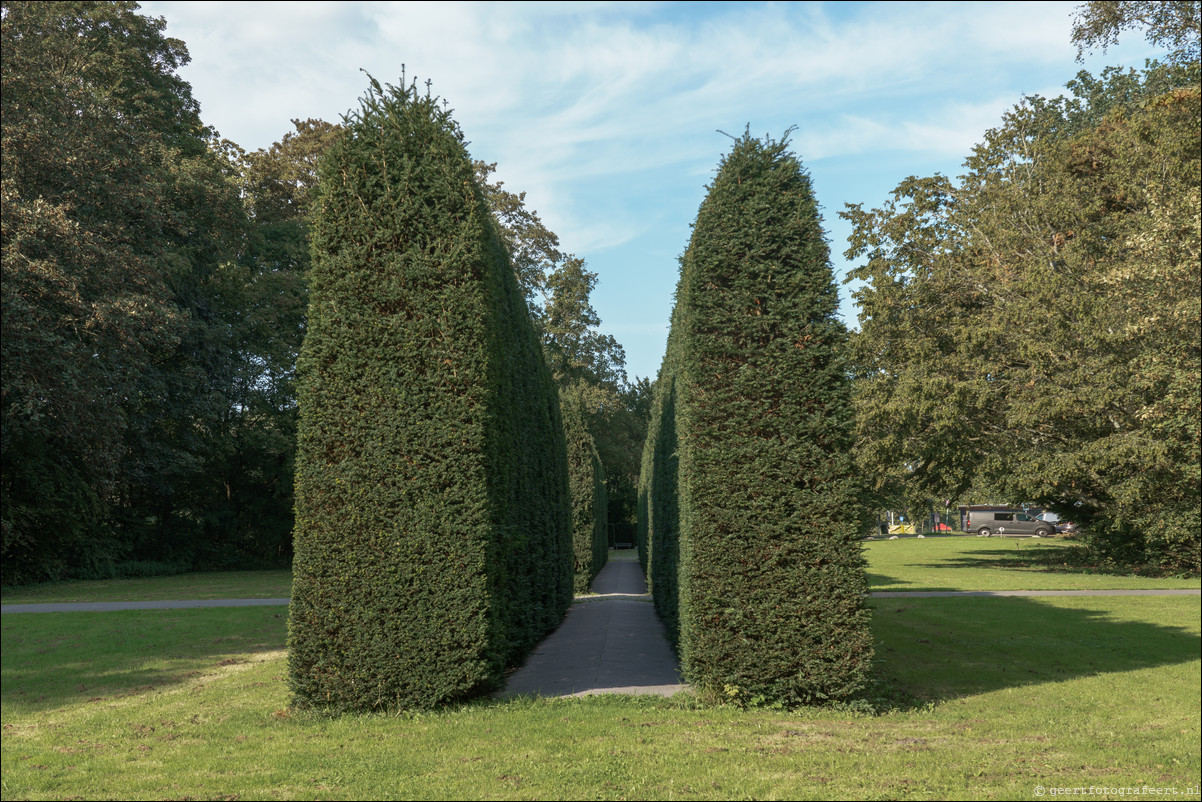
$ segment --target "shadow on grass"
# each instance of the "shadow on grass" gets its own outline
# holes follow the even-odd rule
[[[0,696],[6,714],[36,712],[83,701],[97,701],[160,690],[196,680],[204,673],[243,661],[247,655],[285,648],[287,616],[283,609],[263,607],[73,613],[51,613],[4,616],[0,628],[3,644],[0,654]]]
[[[1202,641],[1186,622],[1197,617],[1197,600],[1150,597],[1082,601],[1098,605],[1092,610],[1019,597],[963,598],[879,599],[872,603],[879,680],[872,693],[883,699],[896,696],[895,708],[1034,684],[1189,662],[1198,659]],[[1111,613],[1140,615],[1165,621],[1181,620],[1186,626],[1115,619]]]
[[[892,590],[899,589],[897,586],[914,584],[907,580],[902,580],[889,575],[870,572],[866,572],[866,577],[868,590],[871,591],[884,587],[888,587]]]
[[[1077,543],[1065,544],[1053,541],[1055,548],[1022,547],[1020,540],[1016,548],[999,547],[948,558],[936,562],[917,564],[913,567],[942,569],[955,568],[1018,570],[1073,574],[1117,576],[1127,577],[1136,576],[1158,577],[1164,575],[1149,567],[1100,562],[1093,557],[1085,546]]]

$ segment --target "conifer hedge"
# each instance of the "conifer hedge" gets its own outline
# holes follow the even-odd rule
[[[680,533],[678,479],[678,451],[675,378],[678,331],[674,325],[670,332],[664,361],[653,390],[651,412],[640,474],[637,542],[640,558],[656,610],[665,625],[667,634],[674,648],[679,646],[678,578]]]
[[[295,562],[289,638],[289,672],[296,705],[334,710],[424,708],[490,688],[561,620],[572,598],[572,551],[566,450],[555,389],[495,224],[487,210],[460,130],[439,100],[409,87],[383,89],[374,81],[359,110],[345,117],[346,134],[323,158],[313,227],[308,330],[298,365],[300,418],[296,481]]]
[[[654,596],[669,628],[676,627],[684,676],[704,694],[747,704],[802,704],[848,696],[864,684],[872,659],[863,559],[856,529],[857,484],[851,461],[852,414],[850,382],[844,360],[846,330],[836,316],[838,299],[811,181],[784,141],[756,140],[745,134],[722,161],[700,209],[682,266],[668,350],[656,389],[656,419],[645,447],[645,464],[653,474],[644,482],[645,541],[649,547]]]
[[[587,593],[592,580],[604,565],[608,557],[607,514],[608,502],[604,470],[593,439],[585,421],[583,403],[576,388],[567,388],[560,391],[560,400],[567,446],[569,474],[572,502],[572,522],[574,553],[574,593]]]

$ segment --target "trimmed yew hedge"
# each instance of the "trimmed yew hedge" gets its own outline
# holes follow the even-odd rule
[[[677,628],[683,672],[702,694],[747,704],[802,704],[849,696],[864,684],[872,659],[864,568],[856,526],[857,484],[850,456],[852,441],[851,387],[843,356],[847,332],[836,316],[838,299],[811,182],[785,141],[760,141],[744,135],[724,159],[700,209],[682,266],[668,351],[656,388],[656,420],[645,448],[645,541],[649,548],[654,597],[669,628]]]
[[[607,513],[608,500],[603,467],[585,420],[583,404],[576,390],[569,388],[560,390],[560,401],[567,444],[569,476],[572,501],[572,523],[574,554],[574,593],[587,593],[592,580],[605,564],[608,558]]]
[[[410,87],[382,89],[375,81],[358,110],[345,118],[346,135],[323,158],[312,238],[313,259],[307,334],[298,365],[300,418],[296,481],[295,563],[289,639],[289,670],[295,705],[339,711],[428,707],[499,686],[505,668],[519,662],[562,618],[572,598],[572,550],[566,452],[557,396],[513,271],[478,186],[461,131],[438,99]]]
[[[639,512],[637,542],[640,558],[656,610],[664,624],[670,641],[675,649],[679,647],[679,586],[678,582],[680,531],[678,474],[679,469],[675,377],[678,332],[674,325],[668,339],[665,358],[653,390],[651,413],[639,479]]]

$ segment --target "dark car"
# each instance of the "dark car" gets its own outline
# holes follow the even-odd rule
[[[1019,509],[1010,509],[997,508],[986,510],[971,510],[965,525],[966,531],[975,532],[980,536],[988,537],[994,534],[1006,536],[1027,536],[1046,537],[1054,533],[1054,524],[1030,516]]]

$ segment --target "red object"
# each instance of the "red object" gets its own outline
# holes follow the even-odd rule
[[[952,531],[952,528],[948,525],[944,523],[938,523],[935,527],[935,531],[943,532],[944,531]]]

